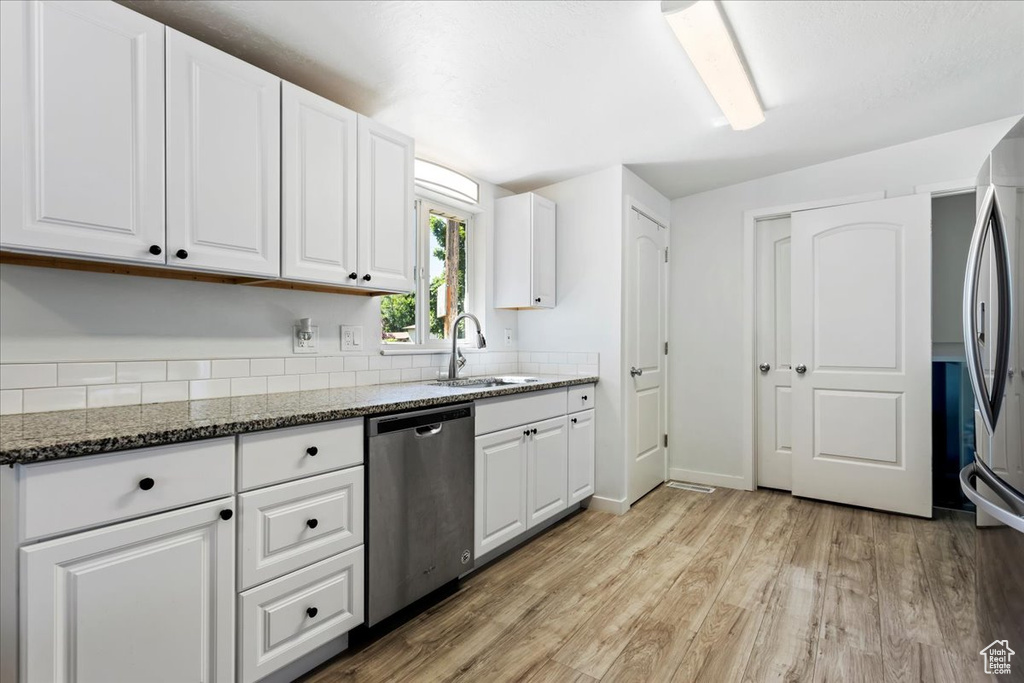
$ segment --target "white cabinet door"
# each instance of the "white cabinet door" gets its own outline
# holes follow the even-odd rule
[[[567,491],[568,487],[567,472],[568,453],[566,417],[562,416],[557,418],[533,424],[530,429],[531,434],[528,452],[527,516],[527,528],[531,528],[565,509],[567,505]]]
[[[414,154],[414,140],[363,116],[358,117],[358,284],[364,288],[383,291],[410,292],[414,290],[414,266],[415,236],[413,174]]]
[[[476,559],[527,530],[527,469],[528,427],[522,426],[478,437],[475,441],[475,512],[474,516],[475,538],[475,554]]]
[[[230,498],[22,548],[20,552],[23,680],[116,683],[202,681],[233,681],[234,575],[234,519],[222,520],[221,512],[233,508]]]
[[[18,2],[0,2],[0,242],[5,249],[57,253],[68,256],[164,264],[164,30],[163,25],[115,3],[85,2]]]
[[[568,433],[568,483],[567,492],[569,505],[579,502],[594,493],[595,470],[595,431],[594,410],[591,409],[569,416]]]
[[[554,202],[535,194],[531,194],[532,202],[532,265],[531,280],[532,306],[536,308],[554,308],[556,300],[556,223],[555,219],[556,207]]]
[[[282,277],[292,280],[355,285],[357,281],[356,179],[357,169],[357,114],[337,104],[284,81],[282,91]]]
[[[167,27],[166,31],[167,191],[167,264],[183,268],[277,277],[280,267],[280,79],[251,65]]]

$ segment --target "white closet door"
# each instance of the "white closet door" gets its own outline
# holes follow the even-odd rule
[[[276,277],[280,269],[280,78],[167,27],[166,43],[167,133],[167,264],[183,268]]]
[[[402,292],[411,292],[415,289],[414,276],[415,227],[414,214],[414,140],[361,115],[358,127],[359,148],[358,157],[358,212],[359,218],[358,239],[359,261],[358,283],[366,289]]]
[[[930,195],[918,195],[794,213],[792,217],[792,316],[793,494],[802,496],[927,517],[932,513],[931,437]]]
[[[356,228],[357,114],[337,104],[289,83],[282,84],[282,276],[292,280],[355,285],[357,281]]]
[[[0,240],[4,248],[110,260],[164,264],[164,26],[113,2],[0,2]]]

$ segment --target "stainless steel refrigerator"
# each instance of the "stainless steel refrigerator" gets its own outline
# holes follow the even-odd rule
[[[976,460],[960,472],[962,490],[977,507],[977,528],[975,553],[975,596],[981,661],[1003,675],[997,680],[1024,681],[1024,118],[990,152],[977,180],[977,216],[965,274],[963,318],[967,363],[975,399]]]

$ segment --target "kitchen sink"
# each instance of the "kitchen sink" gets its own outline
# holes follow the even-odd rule
[[[461,388],[484,388],[519,385],[534,383],[541,381],[537,378],[533,377],[521,377],[507,376],[505,377],[476,377],[457,379],[442,380],[432,383],[434,386],[441,386]]]

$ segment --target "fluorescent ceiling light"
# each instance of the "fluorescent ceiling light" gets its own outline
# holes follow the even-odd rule
[[[416,184],[454,199],[473,204],[477,204],[479,200],[479,185],[471,179],[453,170],[425,160],[416,158],[414,166],[414,174]]]
[[[717,4],[714,0],[699,0],[695,2],[682,2],[667,0],[662,2],[663,15],[690,58],[697,71],[734,130],[746,130],[764,122],[764,114],[745,69],[737,48],[733,42]]]

